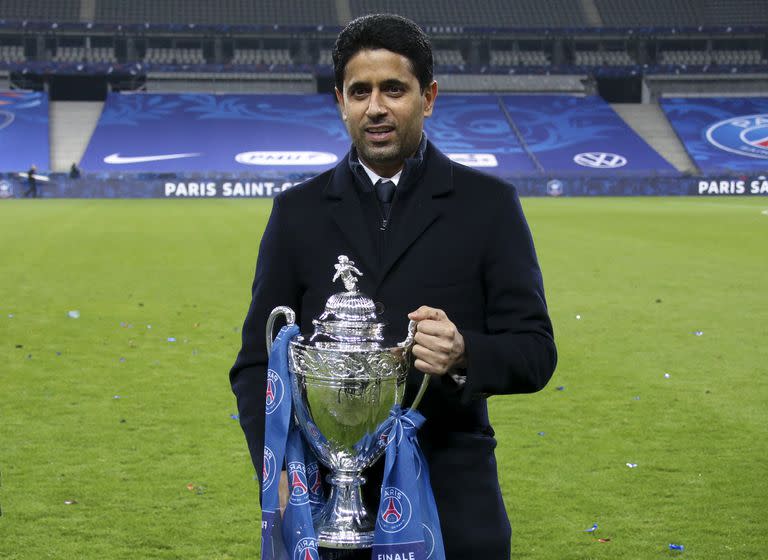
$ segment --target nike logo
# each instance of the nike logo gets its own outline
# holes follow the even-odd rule
[[[166,154],[142,156],[132,156],[128,157],[120,156],[118,152],[107,156],[102,160],[108,164],[127,164],[147,162],[169,160],[192,157],[196,157],[202,155],[199,153],[188,153]]]

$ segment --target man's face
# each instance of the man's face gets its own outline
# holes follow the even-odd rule
[[[359,156],[364,163],[381,176],[391,177],[401,169],[406,158],[412,156],[418,147],[422,135],[423,119],[431,115],[437,91],[437,83],[433,81],[422,93],[409,60],[403,56],[385,49],[364,49],[355,54],[347,63],[344,74],[343,92],[335,91],[342,111],[342,115]]]

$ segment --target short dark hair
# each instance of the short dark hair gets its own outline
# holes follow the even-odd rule
[[[411,63],[413,72],[419,82],[422,92],[433,80],[433,60],[431,43],[425,32],[414,22],[401,16],[392,14],[371,14],[354,19],[342,30],[337,39],[332,54],[336,86],[339,91],[343,91],[343,83],[346,66],[351,58],[363,49],[385,49],[406,57]]]

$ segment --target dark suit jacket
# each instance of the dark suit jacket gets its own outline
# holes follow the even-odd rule
[[[428,460],[447,548],[452,551],[447,558],[480,558],[477,543],[496,540],[484,559],[508,557],[509,527],[497,483],[493,433],[488,419],[485,395],[536,392],[545,386],[555,369],[556,352],[533,242],[514,187],[452,161],[427,142],[421,177],[401,193],[399,186],[387,231],[381,231],[366,221],[365,198],[361,196],[348,161],[276,197],[269,222],[262,239],[253,288],[253,299],[244,324],[242,348],[229,375],[256,472],[261,476],[263,442],[266,353],[264,329],[268,314],[277,304],[293,307],[303,333],[312,332],[312,319],[320,315],[329,296],[344,289],[331,281],[338,255],[348,255],[363,273],[357,288],[384,306],[381,318],[389,323],[389,332],[402,341],[407,330],[407,313],[425,305],[443,309],[464,336],[467,356],[466,384],[461,388],[447,376],[433,379],[419,409],[427,419],[419,438]],[[423,375],[413,369],[410,374],[406,405]]]

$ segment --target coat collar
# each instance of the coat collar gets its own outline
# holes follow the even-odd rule
[[[445,201],[454,189],[451,161],[428,141],[424,156],[424,169],[419,179],[400,195],[395,203],[386,251],[382,265],[378,263],[376,248],[371,239],[356,189],[355,179],[346,158],[338,164],[324,189],[324,196],[331,206],[332,217],[355,253],[355,259],[363,262],[368,270],[375,271],[376,287],[383,281],[387,274],[405,252],[443,213]]]

